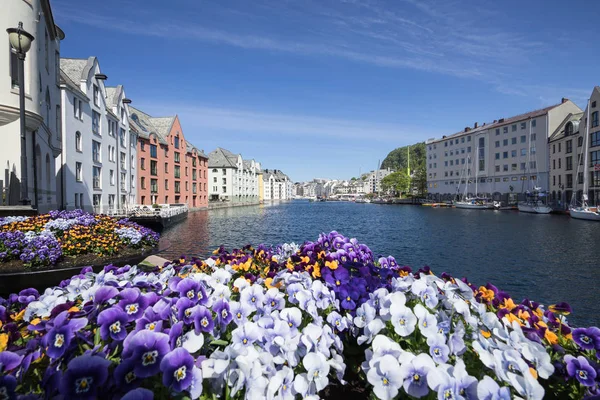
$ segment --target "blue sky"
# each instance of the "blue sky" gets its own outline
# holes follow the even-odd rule
[[[219,146],[260,161],[264,167],[281,169],[297,182],[317,177],[348,178],[372,169],[394,148],[461,130],[467,125],[514,115],[560,102],[561,97],[569,97],[582,108],[594,85],[600,84],[600,52],[593,41],[597,33],[600,2],[539,0],[521,1],[387,0],[106,0],[100,1],[52,0],[55,19],[67,34],[60,51],[63,57],[98,57],[108,85],[123,84],[134,105],[155,116],[179,114],[186,139],[208,152]]]

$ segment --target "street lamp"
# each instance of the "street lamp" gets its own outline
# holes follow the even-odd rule
[[[8,28],[9,41],[13,50],[16,54],[19,61],[18,75],[19,83],[19,96],[20,118],[21,156],[21,201],[23,205],[28,205],[31,203],[28,197],[28,182],[27,163],[26,140],[25,104],[24,62],[26,53],[30,49],[34,36],[24,30],[22,22],[19,23],[17,28]]]

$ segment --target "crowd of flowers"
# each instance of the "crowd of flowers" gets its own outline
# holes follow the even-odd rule
[[[438,277],[427,267],[414,272],[391,257],[376,258],[368,247],[334,232],[302,245],[288,244],[273,248],[262,246],[233,250],[217,249],[208,260],[182,258],[143,272],[135,266],[117,267],[110,265],[97,274],[88,269],[41,294],[30,288],[0,301],[0,392],[4,397],[81,399],[102,398],[145,399],[160,398],[251,399],[339,397],[346,387],[363,388],[362,398],[374,398],[504,399],[581,398],[599,396],[600,328],[570,328],[566,317],[572,310],[564,303],[544,307],[528,299],[519,303],[492,285],[476,287],[466,281],[443,274]]]
[[[0,262],[5,262],[13,260],[21,260],[25,266],[32,267],[46,266],[55,264],[65,257],[86,254],[94,254],[101,257],[118,253],[123,247],[132,247],[155,246],[158,242],[158,234],[146,228],[125,219],[121,220],[102,215],[94,215],[81,210],[72,211],[52,211],[47,214],[30,217],[12,217],[0,218]]]

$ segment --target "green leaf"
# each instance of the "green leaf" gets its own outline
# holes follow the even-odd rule
[[[100,331],[99,326],[96,330],[96,332],[94,338],[94,344],[97,345],[101,342]]]
[[[221,346],[225,346],[229,344],[227,341],[223,340],[220,340],[216,339],[211,342],[210,341],[210,345]]]

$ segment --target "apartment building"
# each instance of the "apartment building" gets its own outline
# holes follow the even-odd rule
[[[281,170],[273,169],[266,169],[263,171],[264,187],[264,201],[277,200],[288,200],[292,199],[294,194],[293,183],[286,174],[284,174]]]
[[[582,112],[574,103],[564,97],[559,104],[508,118],[501,118],[490,123],[478,124],[465,128],[460,132],[437,139],[426,140],[427,151],[426,156],[428,198],[440,200],[449,200],[466,191],[470,195],[478,194],[492,197],[496,200],[507,200],[536,187],[547,191],[549,187],[549,170],[548,139],[569,113]]]
[[[142,205],[161,204],[186,204],[191,208],[206,208],[208,204],[207,172],[208,164],[208,157],[189,142],[185,138],[178,116],[162,117],[153,117],[136,108],[131,107],[131,116],[130,121],[131,127],[138,136],[137,153],[139,183],[137,191],[138,195],[138,203]]]
[[[0,30],[5,35],[0,44],[0,52],[4,55],[0,64],[0,116],[0,135],[2,142],[0,149],[0,177],[3,189],[11,188],[3,193],[6,197],[0,195],[0,205],[30,204],[41,213],[57,208],[60,200],[57,189],[56,168],[56,160],[60,158],[62,144],[60,78],[60,42],[65,36],[63,32],[55,23],[49,0],[3,1],[0,16]],[[25,138],[21,140],[19,93],[20,89],[18,56],[11,48],[6,30],[17,27],[22,21],[22,29],[35,37],[27,53],[24,62],[25,122],[26,129]],[[26,159],[21,158],[21,150],[23,141]]]
[[[129,101],[126,97],[123,86],[109,87],[104,83],[108,78],[101,70],[98,59],[94,56],[87,59],[76,59],[64,58],[60,60],[61,74],[60,84],[62,103],[62,155],[57,161],[58,178],[61,196],[61,209],[82,209],[93,212],[102,213],[123,209],[136,203],[137,157],[136,143],[137,137],[129,128]]]
[[[223,148],[218,148],[208,154],[209,160],[208,164],[209,174],[209,195],[211,201],[225,201],[233,203],[259,203],[259,189],[258,185],[259,181],[260,164],[252,160],[244,160],[240,154],[235,154]],[[265,178],[263,174],[263,182]]]

